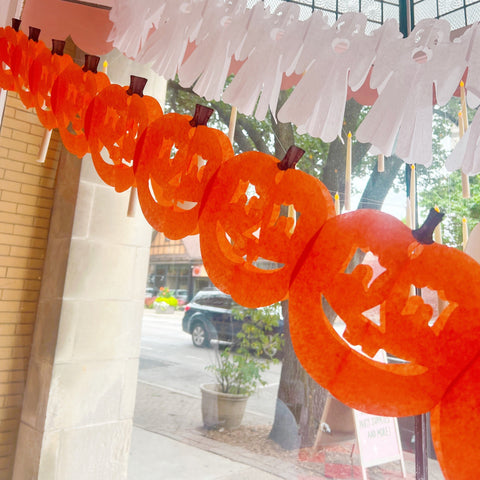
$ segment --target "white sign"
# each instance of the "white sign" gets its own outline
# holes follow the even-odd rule
[[[397,419],[393,417],[388,417],[376,416],[353,410],[354,418],[363,476],[364,480],[367,480],[365,469],[374,466],[396,461],[400,461],[403,475],[406,476],[401,443],[398,427]]]

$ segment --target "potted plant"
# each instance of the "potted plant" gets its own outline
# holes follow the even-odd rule
[[[279,330],[279,326],[282,321],[278,305],[254,309],[237,308],[232,310],[234,321],[242,321],[242,328],[237,334],[232,344],[222,350],[218,344],[214,346],[215,356],[215,362],[205,368],[214,374],[216,383],[201,385],[202,399],[202,414],[204,425],[208,428],[220,428],[233,429],[240,426],[248,398],[261,385],[265,385],[266,381],[262,377],[262,373],[269,369],[271,363],[278,363],[277,353],[281,350],[283,343],[283,335]]]
[[[173,313],[176,309],[178,305],[178,300],[172,296],[170,290],[167,288],[161,287],[159,290],[159,296],[155,299],[154,303],[155,313]]]

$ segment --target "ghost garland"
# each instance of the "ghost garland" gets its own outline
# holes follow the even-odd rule
[[[21,32],[8,27],[0,29],[0,87],[17,92],[25,105],[38,109],[40,121],[48,128],[58,128],[67,149],[80,156],[89,151],[100,177],[119,192],[136,185],[144,216],[157,229],[173,239],[199,232],[202,254],[208,274],[215,284],[244,306],[257,307],[290,297],[290,333],[297,356],[311,376],[343,402],[364,412],[380,415],[413,415],[432,410],[432,429],[437,456],[447,478],[457,480],[470,480],[480,469],[480,458],[464,447],[475,445],[480,419],[469,414],[480,407],[480,265],[465,253],[431,241],[433,229],[442,215],[432,211],[424,226],[413,232],[395,217],[373,210],[361,210],[336,216],[332,199],[322,182],[294,168],[304,151],[292,146],[283,160],[256,151],[235,155],[225,134],[206,125],[211,109],[199,106],[193,117],[174,113],[164,114],[155,99],[142,95],[144,80],[133,76],[129,89],[111,84],[105,74],[95,73],[98,58],[87,57],[84,68],[67,59],[56,44],[51,53],[33,30],[29,39]],[[410,285],[435,290],[448,305],[436,320],[420,296],[410,296]],[[374,252],[385,271],[374,279],[371,267],[359,264],[350,274],[345,271],[356,249]],[[347,325],[343,338],[334,332],[321,307],[324,297]],[[408,361],[404,364],[383,364],[372,359],[381,348]],[[380,325],[374,324],[363,314],[374,306],[380,308]],[[264,269],[257,261],[269,260],[276,268]],[[288,206],[293,207],[295,215],[283,214]]]
[[[480,103],[480,25],[476,22],[454,39],[447,20],[426,19],[419,22],[407,38],[402,38],[396,20],[390,19],[370,34],[366,34],[367,18],[363,13],[349,12],[344,14],[330,27],[326,14],[318,10],[305,20],[300,20],[300,5],[281,1],[273,12],[262,1],[247,9],[246,0],[231,2],[212,0],[166,0],[160,3],[150,0],[119,0],[114,3],[110,17],[114,25],[109,37],[115,47],[136,60],[151,64],[157,73],[170,80],[178,73],[181,85],[190,88],[207,99],[222,99],[243,113],[262,120],[269,109],[275,113],[282,82],[286,81],[294,90],[278,113],[279,121],[295,123],[299,131],[329,142],[340,136],[346,99],[352,96],[362,102],[366,89],[376,101],[357,131],[357,141],[372,144],[371,153],[389,156],[394,153],[408,163],[430,165],[432,158],[431,149],[432,103],[443,105],[453,96],[463,77],[469,105],[475,109]],[[460,168],[471,174],[480,171],[476,144],[478,137],[465,139],[448,168]],[[224,89],[227,75],[234,73],[233,81]]]

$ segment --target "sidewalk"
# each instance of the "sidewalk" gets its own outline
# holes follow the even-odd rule
[[[197,397],[140,382],[138,385],[128,480],[272,480],[276,479],[295,480],[314,480],[318,479],[355,480],[362,479],[358,451],[352,443],[321,450],[309,459],[305,451],[291,453],[289,459],[257,453],[244,448],[210,438],[202,427],[200,404],[200,395]],[[402,478],[398,462],[368,469],[368,480],[393,480]],[[269,425],[269,419],[248,411],[248,404],[243,424],[249,426]],[[407,479],[415,480],[415,459],[413,454],[403,453],[407,472]],[[437,461],[430,460],[428,480],[444,480]]]

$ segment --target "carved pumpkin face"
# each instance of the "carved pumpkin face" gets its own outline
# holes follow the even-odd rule
[[[271,304],[286,297],[292,272],[299,261],[308,242],[319,230],[327,218],[335,215],[334,206],[331,196],[322,183],[303,172],[291,169],[281,170],[279,160],[269,155],[256,152],[248,152],[235,157],[224,164],[216,175],[200,218],[200,238],[203,261],[210,278],[214,284],[231,295],[239,303],[251,308]],[[293,219],[281,214],[282,206],[285,210],[291,204],[299,216],[295,225]],[[257,262],[262,260],[266,261],[263,265]]]
[[[84,133],[84,123],[86,110],[96,94],[111,84],[108,78],[103,72],[96,73],[96,68],[92,71],[83,69],[75,64],[66,68],[59,74],[52,87],[51,100],[52,108],[57,120],[57,126],[63,142],[66,148],[72,153],[82,158],[88,151],[88,143]]]
[[[229,139],[221,132],[204,125],[192,126],[191,122],[196,125],[196,120],[189,116],[172,113],[163,116],[151,124],[145,131],[137,145],[134,162],[135,174],[139,200],[145,218],[155,229],[164,233],[167,238],[178,239],[196,233],[198,228],[198,218],[207,185],[223,161],[234,155]]]
[[[357,409],[380,415],[403,416],[426,412],[438,403],[450,383],[478,352],[480,341],[480,285],[477,289],[480,267],[473,259],[454,249],[438,244],[420,245],[408,227],[389,215],[371,210],[360,210],[328,220],[317,239],[306,261],[292,283],[290,294],[290,326],[293,345],[300,361],[311,375],[341,401]],[[449,303],[432,326],[432,308],[417,296],[410,296],[410,285],[420,288],[427,287],[438,292]],[[357,248],[372,252],[385,270],[372,281],[372,268],[362,264],[349,273],[344,272]],[[323,296],[347,326],[342,338],[330,324],[322,309]],[[402,364],[383,364],[371,359],[380,348],[407,362]],[[377,322],[370,320],[367,312],[376,306],[380,310]],[[351,345],[361,347],[363,352],[353,349]],[[304,318],[316,319],[307,323]]]
[[[87,137],[93,162],[97,172],[104,182],[114,187],[119,193],[136,184],[132,166],[137,141],[149,123],[160,117],[163,113],[159,103],[152,97],[135,94],[128,94],[127,88],[116,85],[110,85],[101,91],[93,100],[87,109],[85,121],[85,133]],[[104,146],[108,153],[101,153]]]

